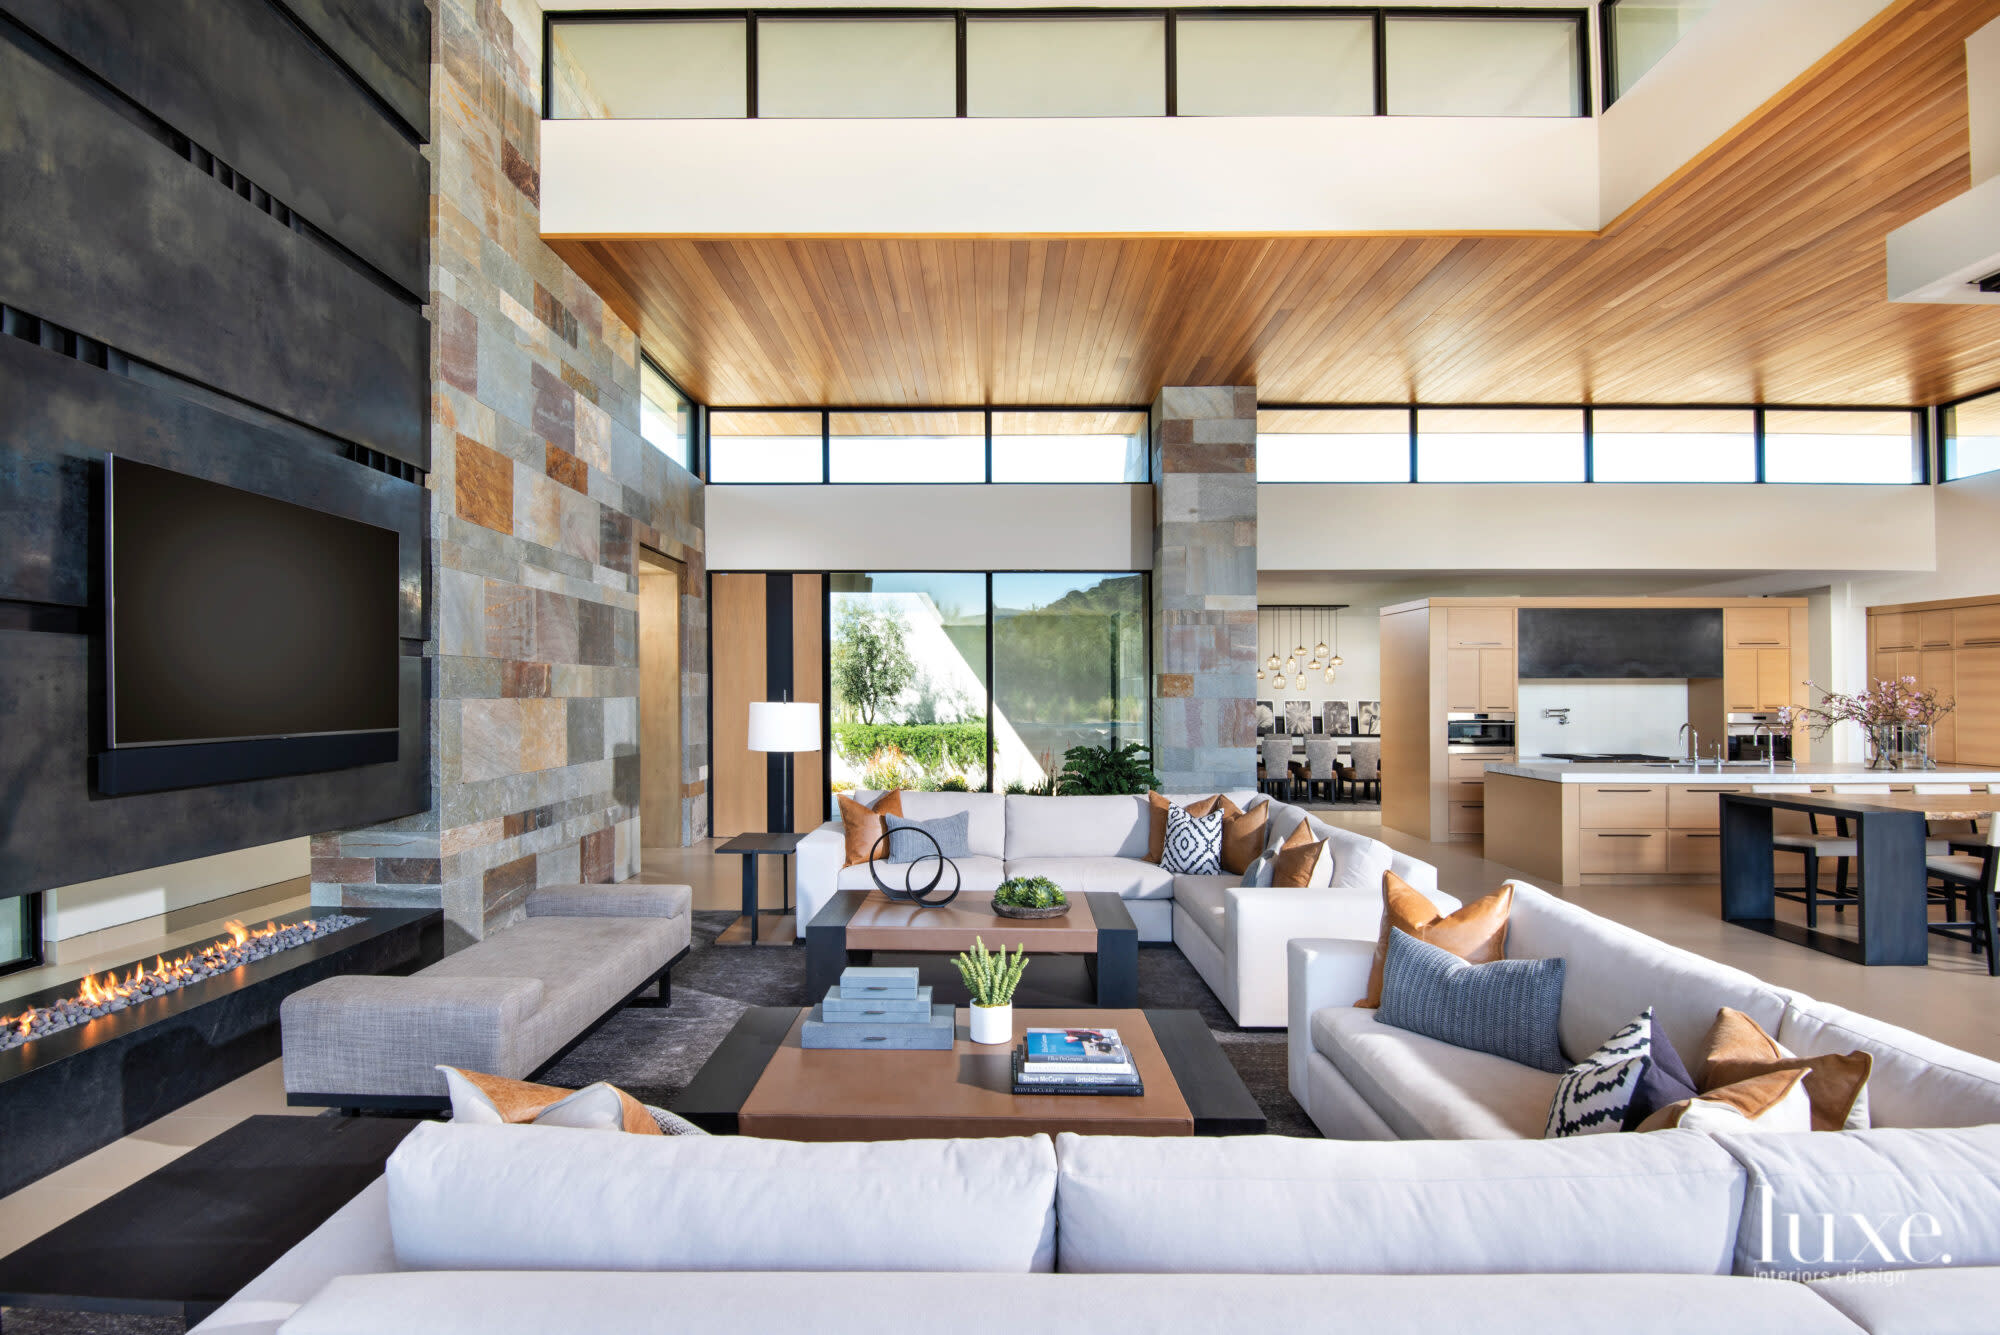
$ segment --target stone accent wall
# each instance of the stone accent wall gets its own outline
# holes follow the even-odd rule
[[[1194,793],[1255,786],[1256,758],[1255,680],[1257,583],[1256,392],[1254,387],[1164,387],[1151,409],[1155,498],[1154,571],[1152,584],[1155,690],[1153,701],[1154,763],[1168,792]]]
[[[698,794],[705,767],[706,623],[701,484],[641,438],[637,336],[539,239],[540,10],[527,0],[433,0],[433,371],[429,644],[433,804],[430,812],[382,827],[320,836],[312,842],[315,903],[443,905],[452,942],[476,939],[518,917],[525,894],[539,884],[614,881],[640,865],[636,558],[642,544],[686,563],[690,577],[682,607],[684,782]],[[705,803],[688,796],[681,830],[651,842],[680,843],[700,836]]]

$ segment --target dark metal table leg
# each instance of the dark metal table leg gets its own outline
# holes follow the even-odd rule
[[[1739,924],[1775,920],[1774,854],[1772,810],[1768,807],[1734,802],[1726,794],[1719,797],[1722,918]]]
[[[1926,825],[1921,815],[1913,812],[1873,812],[1861,815],[1856,822],[1858,881],[1860,889],[1859,924],[1864,965],[1927,965],[1929,952],[1928,911],[1925,857]]]
[[[750,942],[753,946],[758,943],[758,899],[759,895],[757,861],[759,856],[753,852],[743,855],[742,900],[742,913],[748,918]]]

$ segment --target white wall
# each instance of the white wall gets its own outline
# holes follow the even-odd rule
[[[1259,565],[1261,570],[1641,570],[1732,571],[1812,570],[1929,572],[1938,558],[1932,488],[1918,486],[1666,485],[1616,484],[1261,484],[1259,489]]]
[[[1152,569],[1153,488],[1147,484],[1059,485],[711,485],[705,488],[708,567],[713,570],[1020,570],[1135,571]]]
[[[1600,116],[1601,220],[1608,223],[1891,6],[1884,0],[1726,0],[1711,11],[1622,98]]]
[[[44,900],[43,939],[59,941],[152,917],[310,874],[310,840],[302,838],[249,848],[48,890]]]
[[[1517,747],[1523,758],[1555,752],[1578,753],[1642,753],[1674,756],[1684,753],[1675,746],[1678,729],[1688,721],[1688,689],[1685,680],[1628,680],[1522,681],[1517,694]],[[1568,708],[1568,725],[1542,715],[1543,709]],[[1719,739],[1704,739],[1704,748]]]

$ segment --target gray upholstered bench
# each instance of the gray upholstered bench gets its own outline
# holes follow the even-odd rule
[[[289,1104],[362,1108],[432,1109],[449,1106],[438,1063],[518,1079],[530,1079],[552,1065],[597,1027],[658,982],[660,1006],[669,1001],[669,971],[690,947],[692,891],[685,885],[626,883],[543,887],[527,896],[526,919],[407,977],[353,974],[324,980],[287,997],[281,1008],[284,1077]]]

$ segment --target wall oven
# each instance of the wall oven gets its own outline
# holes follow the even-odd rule
[[[1516,730],[1515,715],[1511,712],[1453,712],[1447,714],[1447,740],[1449,752],[1461,754],[1483,754],[1514,750],[1516,746]]]

